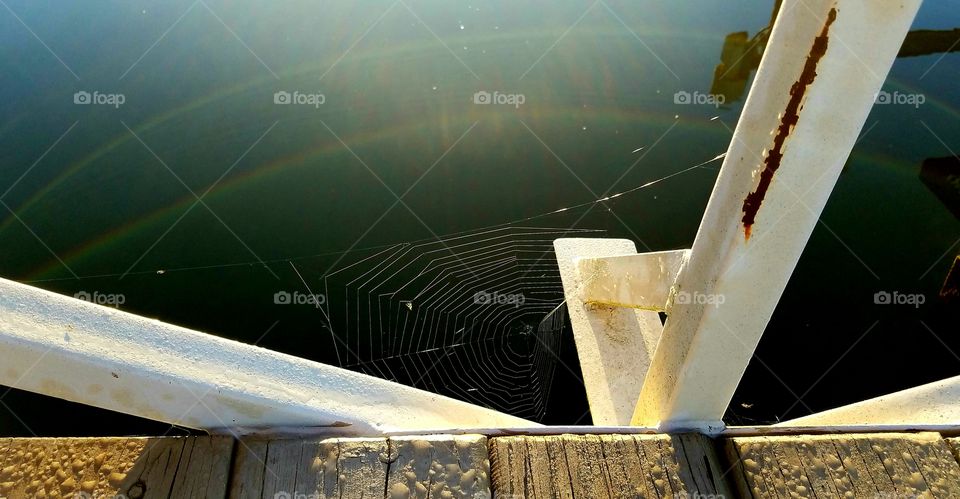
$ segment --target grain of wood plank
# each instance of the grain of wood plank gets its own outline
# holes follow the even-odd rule
[[[121,495],[146,499],[192,497],[223,498],[226,494],[226,487],[233,444],[232,439],[220,437],[171,437],[167,438],[48,438],[0,439],[0,496],[10,499],[40,497],[72,497],[78,494],[86,494],[91,497],[108,497]]]
[[[387,480],[387,497],[394,499],[413,497],[421,498],[436,497],[461,499],[490,496],[489,463],[487,455],[487,438],[479,435],[452,436],[448,435],[404,437],[390,438],[391,458]]]
[[[572,493],[574,497],[586,497],[605,498],[609,497],[609,492],[597,460],[602,459],[599,451],[586,440],[584,435],[568,435],[562,437],[558,437],[563,448],[568,465],[571,478]]]
[[[941,493],[951,496],[960,496],[960,491],[955,488],[956,484],[960,484],[960,467],[953,466],[953,463],[958,462],[956,448],[957,442],[956,438],[943,439],[947,443],[947,447],[937,446],[925,446],[917,451],[921,460],[935,459],[937,464],[936,468],[935,483],[938,484],[934,493],[938,494]]]
[[[170,497],[185,497],[226,498],[227,484],[229,479],[231,456],[235,442],[230,438],[192,438],[185,441],[180,467],[182,466],[191,473],[178,474],[179,479],[174,482]]]
[[[957,462],[952,452],[949,441],[943,440],[946,445],[937,445],[937,444],[918,446],[911,450],[921,467],[924,477],[934,496],[941,497],[953,497],[960,496],[960,491],[955,486],[960,483],[960,467],[953,465]]]
[[[812,486],[804,470],[799,454],[794,446],[786,445],[781,446],[777,445],[770,445],[775,460],[778,464],[785,479],[784,483],[788,493],[790,496],[801,497],[809,496],[812,490]]]
[[[545,460],[529,463],[525,468],[525,473],[530,478],[525,487],[531,499],[549,498],[554,496],[554,470],[558,464],[556,460],[550,458],[545,437],[530,437],[523,440],[528,456],[545,456]],[[563,476],[567,476],[564,460],[559,460],[564,467]]]
[[[231,497],[238,498],[334,497],[347,499],[365,497],[436,497],[461,498],[490,497],[490,469],[486,437],[475,435],[439,435],[433,436],[378,438],[358,438],[260,441],[256,440],[241,441],[237,454]]]
[[[329,448],[324,446],[324,441],[312,440],[303,440],[300,459],[296,466],[296,480],[293,497],[299,497],[310,498],[323,497],[324,483],[329,468],[333,470],[331,478],[335,479],[337,454],[333,454],[333,460],[328,466],[324,459],[331,454]]]
[[[914,447],[923,447],[920,445],[908,445],[908,443],[902,440],[891,440],[889,444],[893,453],[899,452],[901,457],[900,461],[904,464],[907,481],[913,490],[917,491],[919,495],[926,495],[933,494],[924,474],[922,466],[918,464],[918,460],[914,455]]]
[[[897,493],[903,496],[916,496],[915,492],[918,490],[911,481],[911,472],[904,462],[900,451],[895,444],[888,439],[882,438],[871,439],[871,446],[880,458],[888,475],[893,482]]]
[[[685,497],[688,493],[688,487],[696,486],[691,480],[685,482],[680,475],[680,467],[686,468],[686,461],[673,445],[673,438],[668,435],[661,435],[656,441],[660,451],[661,461],[663,464],[666,475],[671,487],[673,497]]]
[[[389,443],[386,439],[381,438],[361,439],[341,439],[337,440],[338,452],[336,465],[337,473],[337,483],[335,489],[336,497],[343,499],[356,499],[374,497],[383,497],[385,493],[387,472],[387,465],[391,458]]]
[[[572,486],[573,474],[566,454],[566,450],[561,436],[551,436],[549,437],[543,437],[547,451],[547,455],[550,465],[547,469],[551,476],[551,480],[553,487],[553,493],[552,497],[567,498],[573,498],[573,490]],[[496,486],[492,484],[492,489],[497,492]],[[534,449],[528,449],[529,452]]]
[[[724,474],[730,469],[722,464],[717,452],[717,443],[711,438],[701,434],[686,433],[670,436],[675,448],[681,451],[683,460],[678,457],[681,476],[684,481],[689,496],[698,495],[702,497],[721,497],[730,498],[734,497]],[[684,476],[689,471],[689,482]]]
[[[857,450],[866,464],[869,472],[878,490],[878,495],[897,495],[897,489],[893,481],[885,468],[880,456],[875,452],[871,441],[867,439],[851,439],[848,443]]]
[[[232,481],[229,496],[234,499],[259,499],[262,494],[266,471],[267,450],[269,442],[265,440],[243,439],[236,442],[234,465],[231,471]]]
[[[741,495],[751,494],[755,497],[960,497],[960,466],[952,455],[947,442],[934,433],[913,434],[858,434],[739,437],[731,438],[728,443],[728,456],[743,461],[751,460],[751,464],[739,464],[743,474],[731,474]],[[775,464],[782,472],[788,491],[769,483],[776,478],[769,460],[753,461],[768,450],[772,451]],[[810,486],[808,493],[804,494],[803,479],[796,473],[797,459]]]
[[[722,494],[726,497],[732,497],[726,485],[716,486],[723,472],[713,449],[713,442],[705,437],[691,437],[685,442],[693,451],[687,450],[679,438],[666,435],[624,435],[572,435],[495,437],[490,439],[492,488],[495,497],[517,497],[544,498],[565,497],[588,498],[682,498]],[[690,459],[697,463],[697,469],[691,469]]]
[[[811,485],[814,495],[818,497],[839,497],[840,493],[837,489],[831,471],[827,466],[817,447],[814,439],[802,439],[792,441],[799,455],[807,477]]]
[[[943,439],[947,442],[950,451],[958,462],[960,462],[960,437],[952,437]]]
[[[649,490],[650,497],[660,498],[665,492],[662,486],[658,486],[656,482],[661,475],[655,472],[655,468],[659,468],[660,464],[659,457],[654,455],[648,456],[644,448],[645,446],[635,438],[631,436],[623,441],[632,444],[633,451],[637,457],[639,463],[639,467],[635,472],[642,476],[647,489]]]
[[[768,487],[772,488],[776,496],[781,497],[785,497],[789,495],[787,491],[786,480],[781,465],[777,460],[773,447],[770,442],[762,441],[756,444],[760,465],[760,469],[763,474]]]
[[[651,497],[652,494],[643,475],[636,471],[642,469],[640,459],[632,439],[628,441],[611,435],[601,435],[601,439],[616,497]]]
[[[834,444],[836,440],[822,439],[818,439],[811,442],[826,467],[839,497],[855,497],[855,488],[849,475],[840,457]]]
[[[491,477],[496,486],[499,493],[507,495],[521,495],[527,493],[525,479],[528,464],[527,459],[527,448],[526,441],[521,437],[504,437],[492,439],[490,443]]]
[[[296,490],[297,480],[297,472],[303,449],[303,443],[298,440],[277,440],[269,442],[267,450],[265,463],[266,471],[263,484],[261,497],[283,497],[287,494],[292,496]]]
[[[673,491],[670,484],[666,467],[668,464],[663,461],[659,446],[656,440],[656,436],[651,436],[635,435],[634,438],[635,443],[644,457],[644,465],[649,471],[654,489],[659,497],[666,498],[673,496]]]
[[[727,476],[731,476],[740,497],[775,497],[774,493],[767,483],[760,469],[761,458],[759,454],[759,444],[755,439],[743,438],[734,438],[727,441],[725,447],[725,453],[730,462],[730,467],[734,469]]]
[[[593,476],[593,488],[596,492],[598,497],[608,497],[612,499],[616,497],[609,465],[604,450],[602,441],[598,435],[583,435],[580,440],[582,448],[586,451],[584,454],[588,458],[587,465],[584,469]]]
[[[844,471],[850,479],[854,492],[854,497],[871,497],[879,494],[879,489],[874,482],[867,465],[858,449],[854,445],[850,445],[848,441],[838,439],[833,441],[834,448],[843,466]]]
[[[713,441],[701,435],[573,435],[497,437],[488,440],[481,436],[427,436],[361,439],[293,440],[246,440],[236,443],[228,438],[0,439],[0,498],[70,496],[83,491],[95,496],[122,494],[128,497],[226,497],[228,482],[230,498],[313,497],[439,497],[460,498],[517,497],[545,498],[562,497],[701,497],[711,494],[733,497],[726,481],[732,481],[744,497],[960,497],[959,440],[948,441],[933,433],[912,434],[864,434],[739,437],[726,441],[727,463],[715,456]],[[732,463],[736,469],[722,477]]]

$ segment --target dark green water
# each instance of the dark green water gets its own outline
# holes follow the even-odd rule
[[[633,239],[641,251],[690,247],[720,164],[711,163],[601,205],[545,216],[539,215],[632,188],[686,169],[725,151],[743,102],[734,100],[722,106],[675,104],[676,91],[709,93],[726,35],[744,30],[752,36],[768,23],[773,2],[444,2],[74,2],[67,4],[15,1],[0,10],[0,194],[0,230],[0,275],[70,295],[82,291],[124,295],[121,309],[335,365],[339,362],[325,321],[316,309],[275,305],[274,292],[304,289],[290,259],[311,287],[320,287],[331,271],[367,258],[386,245],[429,239],[533,217],[514,226],[604,230],[602,236]],[[884,90],[925,96],[923,105],[876,105],[731,406],[731,423],[767,422],[789,418],[960,373],[959,307],[937,297],[960,241],[958,206],[943,202],[919,179],[920,165],[926,158],[950,158],[959,150],[960,53],[898,58]],[[0,435],[159,433],[166,426],[15,391],[0,392]],[[556,424],[590,423],[569,332],[559,336],[560,352],[543,421]],[[913,29],[946,30],[960,26],[960,3],[951,0],[924,4]],[[875,305],[877,291],[921,293],[928,299],[921,307]],[[124,95],[120,106],[74,104],[75,92]],[[473,103],[479,91],[524,95],[521,106]],[[277,105],[275,93],[324,94],[323,105]],[[80,416],[67,422],[51,416],[67,408]],[[333,280],[330,296],[354,289]]]

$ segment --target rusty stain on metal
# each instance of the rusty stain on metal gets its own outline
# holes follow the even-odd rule
[[[836,19],[837,9],[833,7],[829,12],[827,18],[819,36],[815,39],[800,76],[790,89],[790,99],[781,118],[774,140],[773,146],[769,151],[764,161],[764,165],[757,188],[745,198],[742,210],[744,214],[742,218],[746,241],[750,238],[751,230],[762,202],[783,157],[783,147],[786,140],[798,121],[800,108],[808,86],[813,82],[817,75],[816,70],[819,62],[827,50],[829,28]]]

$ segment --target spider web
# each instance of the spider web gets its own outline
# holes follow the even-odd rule
[[[556,238],[595,235],[600,231],[581,229],[560,229],[536,227],[500,227],[423,242],[394,245],[327,273],[323,278],[328,326],[342,367],[453,397],[529,419],[540,420],[544,417],[564,331],[567,325],[563,290],[552,244]]]
[[[592,207],[698,169],[725,157],[722,153],[710,159],[618,193],[503,224],[424,241],[392,245],[325,273],[322,277],[326,306],[317,306],[324,314],[338,363],[343,367],[449,396],[532,420],[543,420],[565,332],[569,329],[562,285],[552,241],[564,237],[600,236],[600,230],[533,227],[520,225],[535,219]]]

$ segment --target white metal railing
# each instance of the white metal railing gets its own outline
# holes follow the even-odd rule
[[[381,379],[217,337],[13,282],[0,279],[0,384],[177,425],[220,432],[330,432],[364,434],[438,428],[531,427],[537,424],[494,411]]]
[[[920,0],[788,0],[783,3],[692,248],[676,275],[659,272],[671,292],[664,306],[669,316],[662,330],[649,324],[608,327],[587,321],[572,321],[582,362],[586,369],[609,373],[622,369],[622,357],[634,355],[640,368],[627,374],[635,378],[640,371],[644,376],[631,424],[667,429],[684,427],[716,432],[724,426],[721,420],[870,110],[920,4]],[[651,260],[638,256],[624,266],[624,257],[601,258],[594,252],[564,255],[562,260],[591,259],[590,269],[608,262],[612,273],[599,277],[611,286],[637,279],[648,289]],[[649,346],[636,342],[624,345],[632,352],[580,349],[581,342],[603,344],[622,331],[659,339],[651,360]],[[568,302],[582,308],[603,285],[595,282],[588,291],[569,284],[585,278],[572,265],[564,282]],[[619,308],[644,306],[638,292],[619,290],[613,294],[627,299]],[[603,408],[609,403],[596,393],[589,402]],[[596,318],[603,314],[625,314],[596,308],[588,312]],[[565,243],[557,242],[558,253]]]
[[[960,421],[960,375],[841,407],[779,423],[777,427],[855,425],[898,425],[905,424],[929,426],[956,426]]]

